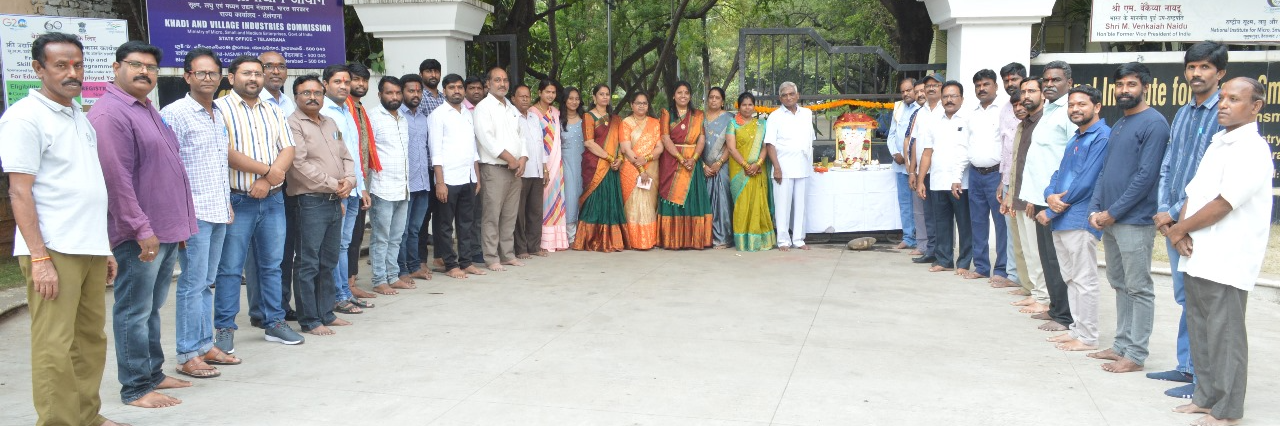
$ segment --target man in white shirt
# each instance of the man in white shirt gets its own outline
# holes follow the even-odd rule
[[[1166,231],[1181,256],[1179,270],[1184,273],[1188,332],[1196,373],[1196,388],[1191,404],[1176,407],[1177,412],[1206,414],[1192,424],[1209,425],[1236,424],[1243,416],[1248,364],[1248,347],[1245,323],[1248,294],[1255,285],[1266,250],[1272,207],[1271,178],[1274,172],[1268,143],[1259,135],[1256,120],[1266,98],[1265,87],[1255,79],[1240,77],[1228,81],[1221,89],[1218,107],[1218,123],[1225,128],[1215,135],[1186,191],[1186,199],[1179,220]]]
[[[518,121],[528,157],[528,161],[520,180],[520,190],[517,219],[514,238],[514,252],[519,259],[529,259],[533,254],[546,255],[541,247],[544,181],[547,156],[543,147],[543,132],[539,115],[532,109],[531,88],[522,84],[514,88],[512,100],[520,114]]]
[[[402,84],[397,77],[385,76],[378,83],[378,93],[382,108],[374,108],[369,112],[380,168],[372,171],[368,190],[372,198],[372,204],[368,214],[373,235],[369,250],[372,273],[371,283],[375,292],[388,295],[397,294],[397,289],[416,289],[415,283],[399,280],[398,257],[403,233],[407,223],[409,195],[408,176],[408,120],[399,114],[399,109],[402,104]]]
[[[488,95],[476,105],[473,115],[480,164],[479,177],[481,186],[486,188],[481,196],[482,214],[481,228],[482,236],[481,243],[487,268],[496,271],[506,270],[503,265],[524,266],[514,255],[514,239],[515,227],[519,211],[520,179],[523,175],[528,156],[519,121],[520,112],[506,98],[510,81],[504,68],[495,66],[486,72]]]
[[[928,185],[917,187],[917,195],[931,203],[937,243],[932,254],[936,259],[930,267],[929,272],[956,270],[956,274],[964,275],[971,264],[972,240],[969,224],[968,191],[969,179],[967,171],[969,167],[968,152],[970,133],[966,117],[960,112],[963,101],[963,89],[960,83],[953,80],[943,84],[941,99],[944,114],[929,125],[918,138],[919,147],[923,152],[919,172],[929,174]],[[957,248],[953,242],[953,229],[959,233],[958,257],[955,257]]]
[[[428,131],[429,149],[434,176],[434,195],[437,201],[433,225],[434,238],[433,246],[443,261],[446,275],[453,278],[466,278],[467,274],[482,275],[486,273],[472,264],[472,260],[480,250],[476,231],[475,209],[479,187],[477,182],[478,162],[471,112],[463,107],[464,95],[464,81],[460,75],[450,74],[442,80],[445,102],[428,115]],[[457,233],[456,251],[453,241],[455,229]]]
[[[40,35],[31,43],[32,67],[42,86],[11,106],[0,119],[0,159],[8,176],[15,227],[13,255],[22,266],[31,323],[31,395],[39,424],[118,425],[99,414],[101,407],[99,392],[106,357],[105,284],[115,278],[116,265],[108,239],[108,200],[106,185],[98,156],[96,132],[74,98],[80,97],[84,70],[83,44],[73,35],[53,32]]]
[[[789,81],[781,84],[778,93],[782,106],[769,115],[766,126],[765,142],[769,159],[773,165],[775,186],[774,192],[775,220],[779,251],[789,251],[791,247],[809,250],[804,241],[805,233],[804,229],[807,177],[811,174],[813,142],[816,138],[811,110],[798,106],[799,94],[796,85]]]
[[[998,90],[996,73],[989,69],[982,69],[973,76],[974,90],[980,105],[969,109],[969,148],[967,154],[971,167],[968,172],[970,181],[969,204],[971,223],[960,225],[971,227],[973,242],[973,269],[963,276],[967,279],[1003,277],[1007,260],[1005,248],[1007,244],[1005,218],[1001,216],[997,195],[1001,190],[1001,161],[1003,142],[1001,135],[1001,117],[1003,102],[996,102]],[[989,240],[992,224],[995,229],[996,248],[995,256],[989,256]]]
[[[912,199],[913,195],[910,188],[906,157],[909,153],[904,154],[906,133],[913,117],[919,106],[915,98],[915,80],[911,78],[905,78],[899,85],[902,100],[894,104],[893,119],[889,129],[887,145],[894,161],[893,169],[897,174],[897,190],[903,234],[903,238],[896,248],[899,249],[916,248],[918,244],[916,238]]]
[[[914,124],[909,128],[905,137],[910,155],[907,164],[909,179],[913,193],[923,186],[928,191],[928,172],[919,169],[924,149],[919,144],[919,136],[925,134],[930,124],[944,113],[941,103],[941,87],[945,80],[942,74],[934,73],[925,77],[923,87],[924,94],[916,99],[923,102],[915,114]],[[913,258],[912,263],[932,263],[937,260],[933,255],[933,248],[937,245],[931,203],[922,197],[915,196],[912,201],[919,207],[913,206],[917,228],[925,229],[924,237],[926,244],[925,250],[917,249],[919,257]]]

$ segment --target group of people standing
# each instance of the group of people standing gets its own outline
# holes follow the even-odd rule
[[[966,279],[988,278],[991,286],[1025,297],[1012,305],[1044,322],[1038,329],[1060,333],[1046,339],[1061,351],[1093,351],[1086,356],[1106,362],[1100,368],[1113,373],[1143,371],[1154,322],[1154,291],[1150,268],[1156,232],[1164,235],[1172,267],[1174,298],[1184,308],[1178,324],[1177,367],[1171,371],[1147,373],[1148,378],[1186,383],[1165,392],[1170,396],[1192,400],[1174,411],[1203,414],[1193,425],[1234,425],[1243,415],[1248,353],[1244,316],[1247,299],[1261,268],[1270,228],[1272,161],[1256,122],[1267,92],[1255,78],[1239,77],[1226,82],[1228,48],[1210,41],[1192,45],[1184,55],[1185,76],[1193,95],[1170,122],[1146,102],[1152,78],[1147,67],[1137,61],[1119,65],[1114,74],[1114,99],[1124,115],[1110,126],[1101,116],[1103,91],[1088,85],[1073,85],[1071,66],[1061,60],[1047,63],[1041,76],[1028,77],[1025,66],[1011,62],[997,73],[987,68],[972,76],[978,106],[963,106],[965,85],[933,73],[921,81],[905,79],[900,86],[902,101],[896,104],[888,144],[896,164],[904,237],[899,249],[915,248],[913,262],[929,264],[931,272],[952,271]],[[1097,245],[1102,240],[1107,280],[1116,292],[1116,331],[1113,345],[1099,352]],[[997,100],[997,86],[1002,82],[1010,100]],[[995,256],[988,255],[991,234],[995,236]]]

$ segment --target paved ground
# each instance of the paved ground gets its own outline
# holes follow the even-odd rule
[[[112,350],[103,384],[104,414],[139,425],[215,423],[238,425],[303,424],[568,425],[1180,425],[1195,418],[1168,411],[1181,402],[1161,395],[1171,384],[1147,380],[1139,373],[1116,375],[1102,371],[1097,361],[1051,348],[1033,322],[1007,306],[1014,298],[981,282],[928,272],[909,264],[906,253],[852,252],[820,247],[808,252],[737,253],[730,251],[681,252],[561,253],[511,272],[458,281],[439,277],[401,295],[375,299],[379,307],[349,318],[357,324],[293,348],[266,342],[242,314],[237,347],[246,364],[221,368],[225,374],[170,393],[186,401],[177,407],[147,411],[120,404]],[[1280,306],[1256,300],[1250,307],[1251,366],[1246,425],[1280,425],[1280,364]],[[28,320],[24,310],[0,322],[0,396],[0,426],[34,423],[30,402]],[[1167,277],[1157,277],[1157,315],[1148,370],[1172,368],[1176,311]],[[1113,291],[1103,288],[1103,342],[1109,345],[1114,317]],[[165,308],[164,348],[173,355],[172,306]]]

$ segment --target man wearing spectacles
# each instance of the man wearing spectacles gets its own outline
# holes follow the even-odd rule
[[[283,91],[287,77],[288,68],[285,59],[280,52],[269,51],[261,54],[257,57],[263,64],[264,79],[259,97],[280,108],[287,118],[298,108],[297,103],[289,98]]]
[[[198,378],[216,377],[221,373],[212,365],[233,365],[241,363],[239,359],[222,351],[213,345],[214,334],[211,321],[214,305],[212,291],[227,229],[233,218],[229,197],[227,131],[223,118],[214,101],[222,76],[221,61],[213,51],[205,48],[194,48],[188,52],[184,60],[184,79],[191,88],[186,96],[160,110],[164,121],[177,136],[180,154],[190,182],[198,230],[187,242],[186,250],[179,254],[180,275],[177,281],[176,298],[176,334],[178,373]]]
[[[157,390],[191,386],[189,382],[166,376],[161,369],[164,361],[160,343],[159,311],[167,295],[180,248],[197,230],[191,187],[179,153],[179,144],[175,133],[166,126],[148,96],[155,87],[161,50],[142,41],[129,41],[118,47],[113,68],[115,79],[87,115],[98,135],[98,152],[110,200],[108,207],[108,233],[113,253],[119,266],[112,317],[122,403],[145,408],[158,408],[179,404],[181,400],[162,394]]]
[[[285,217],[282,191],[285,175],[293,161],[294,144],[287,128],[286,117],[279,108],[259,97],[263,81],[262,62],[253,56],[240,56],[231,62],[229,69],[233,91],[215,101],[227,126],[229,136],[230,196],[236,218],[228,229],[219,266],[215,296],[215,343],[223,352],[234,353],[235,318],[240,309],[240,283],[250,242],[260,283],[257,295],[260,299],[266,340],[291,345],[304,343],[303,337],[292,330],[285,321],[281,300],[281,266],[285,236]]]
[[[291,218],[296,226],[308,232],[299,233],[295,245],[298,256],[294,281],[299,323],[303,331],[316,335],[331,335],[335,333],[327,326],[343,326],[352,324],[335,316],[334,312],[336,288],[332,280],[334,270],[338,264],[345,202],[356,186],[355,161],[342,141],[352,135],[342,133],[336,121],[320,113],[324,103],[325,89],[318,75],[310,74],[296,78],[293,84],[293,91],[299,105],[297,111],[288,117],[287,122],[295,143],[293,166],[287,174],[286,192],[297,201],[297,211]]]

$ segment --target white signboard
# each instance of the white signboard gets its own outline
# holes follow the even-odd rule
[[[1280,0],[1094,0],[1091,27],[1091,42],[1194,42],[1208,40],[1233,43],[1271,43],[1280,42]]]
[[[3,45],[3,50],[0,54],[4,78],[4,89],[7,107],[27,96],[29,90],[42,86],[32,66],[32,42],[41,35],[50,32],[63,32],[77,36],[84,46],[85,72],[80,103],[91,106],[105,91],[107,86],[114,78],[111,66],[117,48],[128,40],[126,20],[44,16],[12,15],[0,14],[0,41]]]

